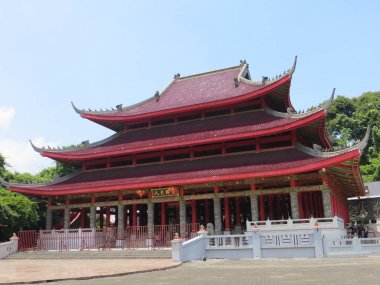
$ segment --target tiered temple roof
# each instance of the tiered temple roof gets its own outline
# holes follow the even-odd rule
[[[32,144],[34,149],[42,155],[65,163],[83,166],[82,170],[58,181],[43,185],[24,185],[1,182],[13,191],[37,195],[65,195],[140,189],[158,187],[258,179],[270,177],[283,177],[305,173],[326,171],[328,176],[346,196],[360,195],[363,191],[363,183],[361,179],[358,162],[362,151],[368,141],[369,130],[362,142],[348,149],[336,151],[332,149],[324,127],[327,108],[331,105],[334,95],[324,104],[305,113],[295,113],[289,98],[289,89],[296,62],[293,67],[283,74],[272,79],[264,78],[259,82],[252,82],[247,63],[243,61],[239,66],[186,77],[176,75],[174,79],[164,91],[138,104],[124,108],[118,104],[116,110],[85,111],[74,108],[83,117],[117,131],[114,135],[104,140],[92,144],[86,143],[72,149],[64,149],[38,148]],[[243,148],[233,153],[223,152],[198,157],[190,156],[186,158],[173,160],[162,160],[145,163],[110,167],[109,163],[102,169],[85,169],[86,162],[98,159],[122,159],[128,156],[158,151],[172,151],[181,147],[192,147],[216,143],[227,144],[239,143],[248,139],[255,139],[259,147],[247,149]],[[264,149],[260,148],[260,140],[276,142],[281,139],[288,140],[286,144]],[[203,111],[201,118],[178,122],[177,117],[182,114],[192,115]],[[169,116],[175,116],[172,122],[152,127],[152,120],[159,118],[173,118]],[[216,109],[230,111],[221,115],[205,117],[203,112]],[[255,108],[236,112],[236,106],[244,106],[254,102]],[[129,128],[131,124],[146,123],[150,123],[136,129]]]

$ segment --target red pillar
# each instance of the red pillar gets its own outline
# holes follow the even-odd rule
[[[100,216],[99,218],[100,228],[103,228],[104,226],[104,208],[102,207],[100,207]]]
[[[110,208],[108,205],[106,208],[106,227],[110,227]]]
[[[312,192],[313,202],[314,213],[314,217],[320,217],[319,215],[318,202],[318,198],[319,198],[317,194],[319,193],[315,192]]]
[[[307,197],[308,193],[307,192],[303,192],[302,195],[302,200],[304,208],[304,214],[305,216],[303,217],[307,219],[310,218],[310,212],[308,202],[308,195]]]
[[[311,216],[315,217],[314,212],[313,197],[312,192],[308,192],[308,203],[310,215]]]
[[[303,193],[302,192],[298,192],[298,201],[299,213],[299,217],[300,219],[304,219],[305,217],[303,205],[302,201],[302,197]]]
[[[268,195],[268,200],[269,216],[270,220],[273,220],[274,215],[272,214],[274,214],[273,211],[273,195]]]
[[[240,199],[241,198],[237,197],[235,199],[235,213],[236,221],[236,225],[240,227],[241,225],[240,207]]]
[[[336,212],[335,211],[335,196],[331,193],[330,192],[331,207],[332,216],[335,216]]]
[[[161,225],[165,225],[166,223],[166,203],[162,202],[161,205]]]
[[[81,208],[80,224],[81,229],[82,228],[85,228],[85,222],[86,212],[84,208]]]
[[[135,227],[137,226],[137,204],[133,204],[132,207],[132,226]]]
[[[230,224],[230,220],[229,203],[229,199],[228,197],[224,197],[224,202],[225,218],[225,231],[230,231],[231,227]]]
[[[197,209],[196,200],[192,200],[191,202],[192,212],[192,231],[197,231],[196,222],[197,224]]]
[[[259,198],[260,196],[260,219],[261,221],[265,221],[265,212],[264,199],[264,195],[260,195]]]
[[[204,202],[205,210],[205,222],[207,226],[207,222],[208,224],[210,220],[209,211],[209,200],[206,199]]]

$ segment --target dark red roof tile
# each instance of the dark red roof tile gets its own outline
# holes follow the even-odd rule
[[[142,165],[134,167],[127,167],[96,170],[82,172],[76,176],[60,183],[54,185],[40,186],[33,189],[48,190],[73,190],[83,188],[94,188],[103,186],[122,185],[126,187],[130,184],[142,184],[152,182],[162,182],[176,180],[218,176],[219,177],[234,174],[239,174],[271,171],[301,167],[306,165],[313,164],[326,159],[321,157],[315,157],[294,149],[288,149],[269,152],[257,153],[249,153],[189,160],[190,161],[176,161],[156,164]]]
[[[142,147],[157,146],[173,143],[211,138],[257,131],[269,129],[285,125],[298,120],[293,118],[280,118],[272,116],[262,111],[255,111],[246,113],[210,118],[203,120],[199,120],[173,125],[154,127],[150,129],[145,129],[130,131],[119,136],[105,143],[98,146],[69,151],[60,151],[61,154],[74,155],[81,155],[110,152],[124,150],[131,150]]]

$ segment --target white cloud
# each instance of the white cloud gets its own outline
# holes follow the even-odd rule
[[[24,142],[16,141],[8,139],[0,139],[0,152],[5,158],[7,163],[11,166],[10,170],[20,172],[20,173],[27,172],[34,174],[37,173],[46,167],[52,166],[54,165],[54,161],[48,158],[42,156],[33,149],[29,142]],[[39,137],[32,140],[36,146],[57,146],[57,142],[47,142],[43,137]]]
[[[12,107],[8,107],[0,106],[0,129],[4,130],[8,128],[10,125],[13,118],[15,114],[16,113],[14,108]]]

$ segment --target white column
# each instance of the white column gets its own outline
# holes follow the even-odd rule
[[[298,197],[298,193],[296,192],[290,192],[290,196],[291,208],[292,219],[299,219],[299,212]]]
[[[123,239],[124,237],[124,205],[120,204],[118,204],[118,239]]]
[[[322,193],[323,206],[324,212],[324,217],[332,217],[331,203],[330,190],[323,190]]]
[[[52,228],[52,211],[50,207],[48,205],[46,215],[46,230],[51,230]]]
[[[251,195],[250,198],[251,209],[251,213],[252,221],[258,221],[259,219],[258,199],[258,196],[256,195]]]
[[[186,227],[185,229],[186,221],[186,204],[185,200],[181,200],[183,199],[179,200],[179,210],[180,228],[180,236],[182,237],[186,237]]]
[[[148,227],[148,238],[152,238],[154,233],[153,234],[154,218],[154,204],[153,202],[149,202],[147,203],[148,209],[148,219],[147,223]]]
[[[69,229],[70,227],[70,209],[66,206],[64,209],[64,229]]]
[[[222,224],[221,207],[221,203],[220,198],[215,197],[214,199],[213,197],[214,211],[214,222],[215,234],[220,235],[222,234]]]
[[[93,205],[91,205],[90,210],[90,228],[95,228],[96,226],[96,207]]]

